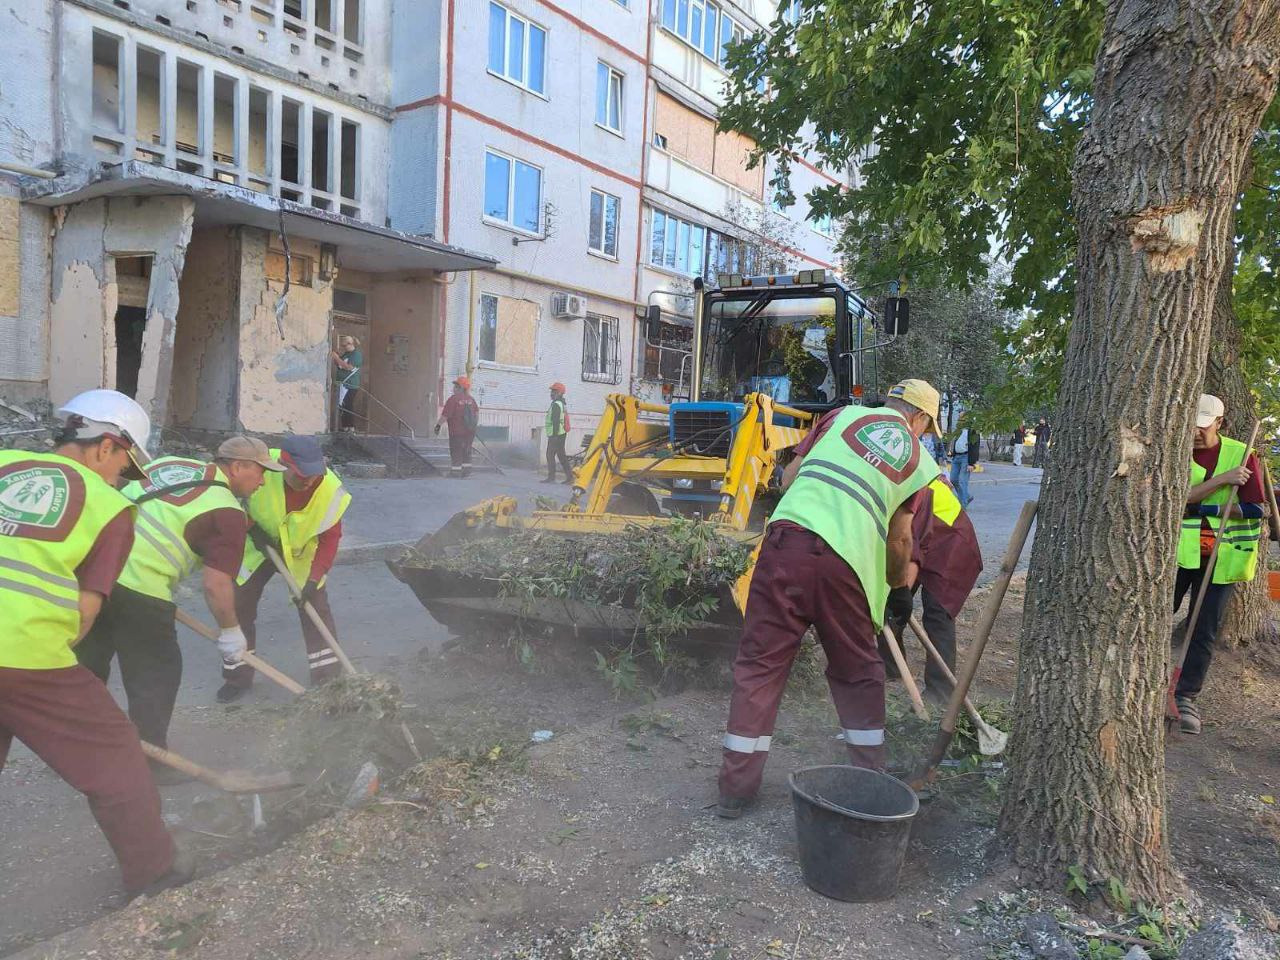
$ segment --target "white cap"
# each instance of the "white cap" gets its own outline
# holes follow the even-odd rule
[[[74,428],[76,439],[93,439],[113,433],[133,445],[140,456],[133,456],[134,461],[144,463],[151,459],[146,449],[151,428],[149,416],[135,400],[114,390],[96,389],[77,394],[57,411]],[[77,421],[71,424],[72,417]]]
[[[1216,396],[1208,394],[1202,394],[1199,399],[1198,408],[1195,423],[1196,428],[1206,428],[1212,425],[1214,421],[1223,416],[1226,411],[1222,400]]]

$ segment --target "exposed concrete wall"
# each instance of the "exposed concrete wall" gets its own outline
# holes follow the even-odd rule
[[[0,185],[0,288],[4,289],[0,297],[0,381],[22,381],[36,388],[36,395],[43,395],[48,374],[47,329],[50,296],[49,273],[51,214],[43,208],[20,204],[16,196],[7,196],[5,188]]]
[[[430,275],[383,279],[375,275],[369,288],[370,321],[368,342],[363,345],[365,364],[370,370],[373,395],[406,421],[420,437],[434,425],[437,413],[435,393],[438,374],[438,287]],[[370,401],[366,410],[375,430],[395,434],[395,424],[377,404]],[[400,352],[394,349],[393,337],[407,337],[407,364],[397,369]]]
[[[57,403],[84,389],[115,386],[115,346],[114,323],[117,301],[113,256],[151,255],[153,260],[137,398],[157,426],[165,422],[170,386],[181,274],[194,218],[194,201],[184,197],[99,199],[70,206],[53,240],[50,321],[50,399]]]
[[[310,286],[293,282],[288,295],[288,307],[283,320],[285,338],[281,340],[273,310],[284,283],[268,279],[268,234],[264,230],[240,228],[241,248],[239,291],[239,426],[248,431],[314,433],[327,430],[328,334],[333,285],[313,272]],[[291,243],[291,254],[318,262],[319,244],[296,240]],[[271,234],[270,247],[278,251],[279,238]]]
[[[239,235],[233,227],[195,228],[187,252],[187,264],[180,282],[180,305],[174,349],[174,367],[182,373],[172,383],[168,422],[175,425],[214,430],[232,431],[236,420],[238,359],[239,355],[238,303],[240,263]]]

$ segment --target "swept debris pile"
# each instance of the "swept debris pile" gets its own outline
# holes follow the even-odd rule
[[[331,717],[350,715],[364,715],[376,720],[396,718],[404,708],[401,688],[392,678],[374,674],[348,674],[337,677],[309,690],[296,701],[296,708],[303,713],[318,713]]]

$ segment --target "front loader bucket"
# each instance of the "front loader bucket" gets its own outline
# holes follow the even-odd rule
[[[645,628],[638,613],[625,599],[621,605],[598,605],[569,597],[517,595],[503,579],[458,570],[456,561],[443,563],[444,550],[460,543],[510,536],[521,524],[506,525],[488,520],[496,515],[491,502],[456,515],[436,533],[427,535],[398,558],[386,561],[393,575],[408,586],[431,615],[458,637],[509,629],[520,623],[540,626],[592,642],[608,644],[625,643]],[[735,646],[740,636],[742,619],[734,589],[727,584],[718,590],[717,604],[709,619],[695,621],[680,640],[696,645]],[[556,529],[553,535],[573,537],[575,532]],[[537,517],[524,523],[537,525]]]

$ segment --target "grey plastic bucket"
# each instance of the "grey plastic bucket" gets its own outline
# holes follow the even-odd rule
[[[831,898],[853,902],[885,900],[895,897],[913,820],[920,806],[915,793],[904,783],[884,773],[845,765],[823,765],[796,770],[790,778],[802,875],[808,887]]]

